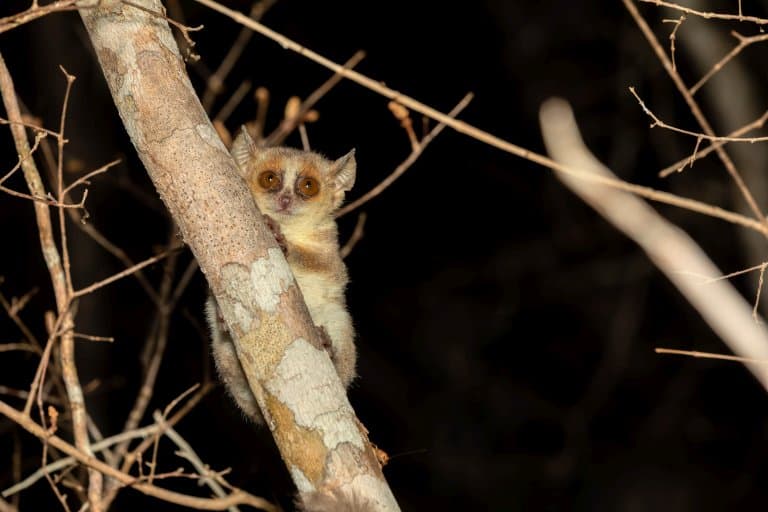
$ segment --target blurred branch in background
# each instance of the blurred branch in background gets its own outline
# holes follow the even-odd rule
[[[706,284],[690,274],[718,278],[722,273],[691,238],[681,230],[664,219],[642,200],[626,192],[601,186],[558,173],[558,178],[580,197],[641,247],[655,264],[673,283],[735,354],[746,359],[744,363],[768,391],[768,366],[757,364],[754,360],[768,360],[768,331],[763,324],[753,321],[752,308],[727,281],[719,280]],[[548,152],[559,162],[570,167],[614,179],[614,174],[594,157],[584,144],[569,105],[562,100],[554,99],[543,103],[541,110],[541,129]]]

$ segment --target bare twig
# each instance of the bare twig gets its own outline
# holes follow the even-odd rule
[[[761,294],[764,282],[764,276],[768,263],[764,263],[760,269],[758,284],[756,292],[756,296],[752,312],[752,317],[756,323],[761,322],[758,315],[758,309],[760,301]]]
[[[675,172],[681,172],[686,165],[693,165],[694,161],[701,159],[728,142],[722,140],[713,143],[709,146],[699,151],[694,155],[689,156],[663,169],[658,173],[659,177],[664,178]],[[756,120],[728,134],[727,138],[738,137],[755,129],[761,128],[768,119],[768,111],[766,111]]]
[[[349,239],[340,250],[340,256],[345,259],[351,252],[362,238],[364,234],[364,227],[367,217],[366,213],[362,211],[358,216],[356,224],[352,234]]]
[[[306,129],[306,125],[303,123],[299,123],[298,127],[302,144],[302,149],[305,151],[311,151],[311,146],[309,141],[308,134]]]
[[[250,89],[251,87],[251,82],[246,80],[239,86],[215,117],[213,122],[218,121],[223,122],[227,120],[235,109],[243,99]]]
[[[35,138],[34,144],[30,150],[29,154],[24,157],[19,156],[19,161],[4,175],[0,179],[0,185],[6,181],[11,177],[21,168],[24,158],[31,158],[39,146],[41,141],[46,135],[37,131]]]
[[[743,35],[733,30],[731,34],[740,42],[719,61],[695,84],[690,89],[690,93],[693,95],[729,62],[748,46],[752,44],[768,40],[768,34],[761,34],[749,37]]]
[[[23,351],[31,352],[39,354],[40,352],[38,348],[26,342],[20,343],[4,343],[0,344],[0,352]]]
[[[670,43],[670,55],[672,63],[673,69],[676,70],[675,49],[676,34],[678,30],[686,18],[682,14],[679,19],[665,19],[661,22],[668,23],[672,23],[675,25],[669,37]]]
[[[737,21],[745,21],[754,23],[760,25],[768,24],[768,19],[754,16],[744,16],[741,12],[741,3],[739,2],[739,14],[727,14],[702,11],[682,6],[678,4],[661,0],[638,0],[643,3],[651,3],[660,6],[668,7],[677,11],[707,19],[713,19]]]
[[[35,396],[42,387],[45,372],[46,372],[54,342],[59,333],[59,329],[64,321],[66,315],[59,315],[51,327],[49,336],[42,353],[41,358],[31,385],[29,394],[24,409],[24,414],[29,414],[31,410]]]
[[[2,18],[0,18],[0,33],[2,33],[49,14],[55,12],[71,11],[85,6],[78,3],[79,0],[59,0],[44,6],[38,6],[35,1],[30,8],[17,14]]]
[[[3,308],[9,317],[19,329],[29,344],[35,348],[38,353],[42,352],[42,347],[33,333],[21,319],[19,315],[19,311],[13,307],[13,301],[9,302],[1,292],[0,294],[0,304]]]
[[[108,163],[101,167],[82,176],[63,189],[61,193],[62,196],[66,196],[72,189],[78,186],[90,184],[89,180],[95,176],[102,174],[106,172],[111,168],[115,166],[122,161],[118,159]],[[61,202],[65,201],[62,197]]]
[[[762,365],[768,364],[768,359],[755,359],[729,355],[712,353],[707,352],[693,351],[663,348],[656,348],[655,353],[663,354],[682,355],[697,358],[702,358],[723,360]]]
[[[118,280],[131,275],[139,270],[155,263],[177,252],[179,248],[172,248],[174,249],[167,250],[155,256],[149,258],[109,277],[92,284],[86,287],[73,292],[72,298],[75,299],[91,293]]]
[[[725,136],[720,136],[710,135],[703,133],[686,130],[666,123],[656,116],[645,104],[633,86],[628,89],[638,102],[642,109],[653,121],[651,127],[658,127],[689,136],[696,137],[698,140],[697,145],[702,140],[706,140],[712,142],[723,142],[752,143],[768,141],[768,136],[754,137],[749,138]],[[695,155],[696,151],[694,151],[694,155],[691,160],[695,160]],[[718,145],[715,149],[722,147]]]

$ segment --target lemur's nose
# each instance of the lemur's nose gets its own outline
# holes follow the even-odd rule
[[[278,204],[281,210],[282,209],[287,209],[291,204],[292,200],[290,196],[288,195],[283,195],[278,198]]]

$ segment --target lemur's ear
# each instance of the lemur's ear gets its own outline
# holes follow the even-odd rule
[[[335,170],[334,177],[334,181],[337,192],[345,192],[350,190],[354,184],[356,176],[356,167],[355,150],[353,149],[345,155],[335,161],[333,164]]]
[[[248,133],[246,127],[242,125],[240,132],[233,142],[230,151],[236,162],[241,175],[245,177],[247,170],[247,164],[252,157],[256,154],[257,148],[256,144]]]

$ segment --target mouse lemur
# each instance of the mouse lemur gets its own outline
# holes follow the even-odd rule
[[[314,323],[320,330],[340,378],[345,387],[354,379],[356,352],[351,318],[347,310],[344,292],[348,279],[346,268],[339,253],[338,237],[334,214],[341,204],[345,194],[354,184],[356,172],[354,150],[333,162],[316,153],[283,147],[258,148],[244,128],[233,142],[231,152],[254,200],[283,251],[302,294]],[[258,404],[251,392],[236,354],[233,342],[222,319],[212,294],[206,304],[207,315],[212,334],[212,351],[220,377],[238,405],[248,417],[260,424],[263,420]]]

